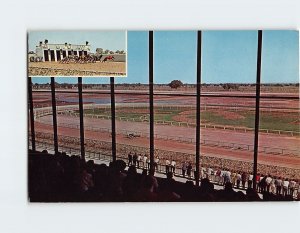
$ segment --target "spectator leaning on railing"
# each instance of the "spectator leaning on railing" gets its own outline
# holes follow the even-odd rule
[[[166,171],[167,174],[170,170],[170,164],[171,164],[169,160],[167,158],[165,161]]]
[[[187,168],[187,164],[185,160],[182,164],[182,168],[181,166],[182,172],[182,176],[185,177],[186,172]]]
[[[171,170],[174,174],[175,172],[176,163],[174,159],[172,159],[171,164]]]
[[[154,160],[154,167],[157,171],[158,169],[158,165],[160,160],[159,156],[156,156]]]
[[[288,179],[285,179],[283,182],[283,186],[282,184],[283,188],[283,195],[285,196],[289,194],[288,191],[289,187],[289,183]]]

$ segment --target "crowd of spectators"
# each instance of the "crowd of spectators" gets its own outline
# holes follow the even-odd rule
[[[166,174],[166,178],[160,178],[155,175],[155,171],[147,170],[148,167],[147,160],[142,160],[147,164],[142,169],[142,174],[138,174],[137,167],[132,156],[132,160],[128,163],[129,167],[126,171],[127,164],[122,160],[117,160],[108,164],[95,164],[93,160],[86,161],[77,156],[69,156],[65,153],[61,153],[54,155],[48,154],[48,151],[36,152],[29,151],[29,200],[33,202],[104,202],[127,201],[139,202],[148,201],[254,201],[269,200],[273,201],[294,200],[290,190],[285,190],[286,184],[282,180],[283,190],[277,195],[267,190],[272,190],[271,185],[261,186],[263,190],[263,199],[260,198],[256,191],[249,186],[244,194],[242,191],[234,191],[233,186],[237,186],[237,182],[231,184],[231,176],[223,179],[218,182],[223,182],[224,189],[219,190],[215,189],[212,181],[219,177],[208,173],[209,169],[204,172],[200,187],[195,186],[193,181],[187,179],[186,183],[178,182],[173,178],[174,173],[171,167]],[[271,183],[267,177],[263,177],[267,184]]]
[[[241,189],[252,188],[253,182],[254,177],[252,173],[240,170],[230,170],[223,167],[203,165],[200,171],[200,178],[202,179],[207,178],[211,182],[218,185],[224,185],[228,182],[231,183],[233,188]],[[261,193],[266,192],[279,195],[291,195],[295,200],[298,196],[298,193],[300,180],[284,178],[280,176],[273,176],[269,174],[266,175],[258,173],[256,177],[256,191]],[[133,165],[140,168],[150,169],[150,160],[147,156],[147,154],[141,155],[134,153],[129,152],[128,157],[128,166]],[[154,166],[156,171],[165,172],[166,174],[170,172],[175,173],[176,168],[177,168],[175,159],[165,159],[164,164],[161,165],[159,155],[155,159]],[[196,177],[194,168],[191,161],[183,161],[181,165],[181,173],[176,173],[177,176],[180,176],[190,178]]]

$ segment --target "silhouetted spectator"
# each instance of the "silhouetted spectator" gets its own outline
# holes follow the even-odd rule
[[[161,189],[158,196],[158,200],[164,202],[171,202],[178,201],[180,199],[180,195],[175,192],[174,189],[175,180],[171,179],[166,181],[164,185],[161,186]]]
[[[128,157],[128,166],[132,165],[133,156],[132,156],[131,152],[129,152]]]
[[[140,202],[151,202],[158,201],[158,196],[156,192],[154,190],[158,188],[157,185],[157,181],[155,177],[149,175],[145,177],[145,181],[140,189],[136,194],[134,200]]]
[[[275,182],[276,188],[276,194],[279,195],[281,194],[282,182],[281,177],[280,177],[278,178],[277,178]]]
[[[190,179],[192,170],[192,165],[189,161],[187,168],[187,175]]]
[[[134,153],[133,158],[133,165],[136,166],[137,165],[138,157],[136,153]]]
[[[170,170],[170,162],[167,158],[165,161],[166,171],[167,174]]]
[[[184,161],[182,164],[182,175],[185,177],[186,172],[187,168],[187,163]]]
[[[242,185],[243,189],[245,189],[245,185],[247,180],[247,176],[246,172],[243,172],[242,175]]]
[[[176,163],[174,159],[172,159],[171,164],[171,170],[174,174],[175,172]]]
[[[134,165],[133,165],[129,167],[126,178],[124,179],[123,186],[124,196],[126,201],[133,201],[134,196],[137,191],[138,191],[139,187],[139,180],[136,169]]]
[[[262,194],[263,193],[266,191],[267,185],[266,181],[267,177],[268,176],[264,176],[262,180],[260,182],[260,186]]]
[[[158,169],[158,165],[160,160],[159,156],[156,156],[155,160],[154,158],[154,167],[157,171]]]

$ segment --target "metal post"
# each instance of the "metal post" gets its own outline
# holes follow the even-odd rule
[[[116,132],[115,115],[115,100],[114,83],[114,77],[110,77],[110,81],[111,101],[111,124],[112,134],[111,132],[112,140],[112,157],[113,161],[116,161]]]
[[[154,113],[153,94],[153,31],[149,31],[149,94],[150,114],[150,120],[149,118],[150,124],[150,170],[153,171],[154,171],[155,167],[154,169]]]
[[[57,120],[56,105],[55,88],[55,81],[54,77],[51,77],[51,89],[52,103],[52,107],[53,123],[54,141],[54,149],[56,155],[58,152],[58,143],[57,126]]]
[[[82,89],[82,77],[78,77],[78,86],[79,102],[80,126],[80,139],[81,153],[81,157],[84,161],[85,159],[85,148],[84,141],[85,143],[84,134],[84,118],[83,114],[84,114],[83,110],[83,106]]]
[[[199,31],[197,33],[197,98],[196,96],[197,104],[196,115],[197,113],[196,120],[196,172],[195,176],[196,174],[195,180],[196,178],[196,186],[199,186],[200,164],[200,103],[201,97],[200,99],[201,91],[201,47],[202,37],[202,33],[203,32]]]
[[[257,58],[257,65],[256,84],[256,101],[255,120],[255,126],[254,145],[254,158],[253,177],[253,189],[256,190],[256,185],[257,185],[256,181],[257,171],[257,165],[258,149],[258,145],[259,127],[259,123],[260,103],[260,95],[261,75],[261,66],[262,46],[262,30],[258,30],[258,39]]]
[[[35,134],[34,116],[33,108],[33,104],[32,89],[32,81],[31,77],[28,77],[28,96],[29,102],[30,118],[31,135],[32,143],[32,151],[36,151]]]

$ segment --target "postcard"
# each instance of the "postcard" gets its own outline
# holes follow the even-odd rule
[[[28,173],[29,185],[28,197],[30,202],[200,202],[299,201],[300,163],[299,95],[299,32],[291,30],[250,30],[246,31],[222,30],[196,30],[192,31],[50,31],[28,32],[28,103],[29,123],[28,127],[29,161]]]

